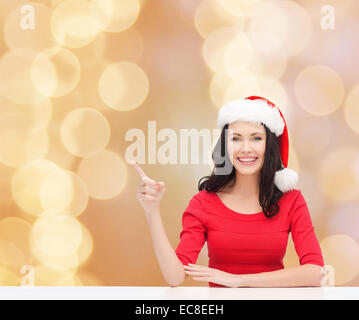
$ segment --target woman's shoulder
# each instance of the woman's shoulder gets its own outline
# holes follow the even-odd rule
[[[284,193],[280,199],[280,204],[279,202],[280,207],[287,208],[285,209],[291,211],[291,210],[304,202],[305,202],[305,200],[302,193],[300,189],[294,189],[290,191]]]
[[[190,204],[195,205],[193,206],[199,207],[199,205],[202,209],[206,209],[210,203],[214,203],[212,202],[216,200],[214,198],[215,192],[203,190],[201,190],[194,194],[190,200]]]
[[[210,199],[214,196],[215,192],[211,191],[201,190],[197,192],[194,196],[196,198],[201,201],[206,201]]]
[[[298,197],[301,193],[301,190],[297,189],[293,189],[289,191],[288,191],[284,193],[283,192],[282,198],[290,199],[294,199]]]

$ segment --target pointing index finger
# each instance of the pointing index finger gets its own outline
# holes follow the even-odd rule
[[[148,184],[154,187],[157,185],[157,182],[154,180],[148,177],[144,172],[136,163],[136,162],[132,160],[130,163],[132,165],[133,165],[140,176],[143,183]]]
[[[144,172],[137,164],[135,161],[131,161],[131,165],[133,165],[140,176],[142,178],[147,177],[147,176]]]

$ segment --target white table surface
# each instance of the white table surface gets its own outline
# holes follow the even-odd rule
[[[0,286],[0,300],[11,300],[15,299],[26,300],[112,300],[298,300],[359,300],[359,287],[310,287],[288,288],[227,288],[193,287],[150,287],[106,286],[60,287],[32,287],[28,286],[10,287]]]

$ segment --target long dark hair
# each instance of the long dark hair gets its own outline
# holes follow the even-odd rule
[[[274,184],[274,180],[275,172],[283,168],[281,160],[279,144],[276,135],[273,133],[263,124],[266,131],[266,145],[263,165],[260,171],[260,180],[259,184],[260,191],[259,198],[259,202],[266,217],[270,218],[276,215],[279,211],[279,207],[278,202],[283,194]],[[217,192],[221,191],[226,185],[233,186],[236,178],[235,169],[230,160],[226,143],[226,135],[228,127],[227,123],[223,128],[220,136],[212,153],[212,158],[214,162],[214,167],[210,176],[205,176],[200,179],[198,183],[198,189],[199,191],[203,190]],[[218,170],[231,163],[232,170],[229,174],[217,174]],[[219,163],[219,159],[222,159],[221,163]],[[223,156],[223,149],[225,154]]]

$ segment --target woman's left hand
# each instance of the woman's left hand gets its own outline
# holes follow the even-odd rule
[[[188,266],[184,266],[185,271],[187,275],[193,276],[192,279],[194,280],[201,281],[210,282],[233,288],[239,287],[239,275],[229,273],[216,269],[198,265],[192,264],[188,264]]]

